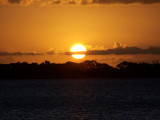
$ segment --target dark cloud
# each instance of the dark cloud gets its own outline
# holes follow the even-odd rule
[[[20,0],[8,0],[9,3],[16,4],[18,4],[22,1]]]
[[[50,4],[60,4],[61,2],[61,0],[55,0],[50,2],[52,3]]]
[[[136,3],[147,4],[160,3],[160,0],[53,0],[55,1],[52,0],[54,4],[55,3],[65,3],[63,2],[68,3],[75,3],[73,4],[81,3],[82,5],[91,4],[114,4],[118,3],[123,4],[129,4]]]
[[[148,4],[159,3],[160,1],[160,0],[93,0],[92,3],[105,4],[112,4],[119,3],[126,4],[137,3]]]
[[[70,52],[64,52],[60,54],[68,55],[77,54],[96,55],[112,55],[110,54],[119,55],[130,55],[143,54],[160,55],[160,47],[150,47],[146,49],[143,49],[136,46],[128,46],[124,47],[119,43],[117,42],[115,43],[117,47],[114,46],[114,48],[102,50],[95,50],[97,49],[91,50],[93,49],[89,50],[88,50],[84,52],[74,52],[76,53]],[[56,51],[52,48],[51,48],[46,52],[42,53],[32,52],[25,52],[27,53],[21,52],[10,52],[0,51],[0,56],[14,56],[31,55],[46,55],[46,54],[50,55],[59,54],[54,52]]]
[[[42,55],[44,54],[33,52],[24,53],[22,52],[17,52],[9,53],[11,52],[0,51],[0,56],[16,56],[29,55]]]
[[[0,0],[0,5],[22,5],[27,6],[35,3],[40,4],[41,4],[43,0]]]
[[[128,46],[126,47],[120,47],[104,50],[91,50],[86,52],[87,55],[107,55],[112,54],[119,55],[130,54],[128,55],[141,54],[147,54],[160,55],[160,47],[150,47],[147,49],[142,49],[135,46]]]
[[[100,47],[104,49],[99,49],[99,48],[97,45],[95,48],[90,45],[89,49],[85,52],[75,52],[77,53],[70,52],[66,52],[63,54],[67,55],[78,54],[95,55],[108,55],[112,54],[119,55],[125,55],[129,54],[127,55],[143,54],[149,54],[156,55],[160,55],[160,47],[150,47],[146,49],[143,49],[136,46],[130,46],[122,45],[121,43],[117,42],[115,42],[113,46],[113,48],[109,49],[105,49],[104,47]]]
[[[29,55],[34,55],[32,56],[37,55],[45,55],[46,54],[51,55],[55,54],[55,50],[52,48],[51,48],[46,52],[41,53],[33,52],[12,52],[0,51],[0,56],[16,56]]]
[[[79,4],[84,5],[99,4],[118,4],[116,3],[123,4],[130,4],[134,3],[149,4],[160,3],[160,0],[0,0],[0,4],[2,5],[5,4],[3,5],[10,4],[15,4],[26,5],[30,5],[36,3],[37,5],[44,6],[58,4]]]

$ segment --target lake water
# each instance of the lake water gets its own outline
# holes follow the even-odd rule
[[[160,120],[160,79],[71,79],[59,79],[51,80],[43,79],[33,80],[29,79],[23,80],[0,80],[0,120]]]

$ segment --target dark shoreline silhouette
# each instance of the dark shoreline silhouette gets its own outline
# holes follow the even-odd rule
[[[143,63],[138,63],[128,62],[126,61],[122,62],[115,67],[110,66],[107,64],[103,63],[99,63],[93,60],[87,60],[85,61],[80,63],[68,62],[61,64],[51,63],[48,61],[46,61],[40,64],[36,63],[32,63],[30,64],[26,62],[21,63],[21,62],[6,64],[0,64],[0,79],[44,79],[63,78],[112,78],[160,78],[160,63],[156,62],[151,64],[142,62]]]

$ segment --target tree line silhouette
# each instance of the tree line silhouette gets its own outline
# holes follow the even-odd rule
[[[151,64],[142,62],[143,63],[138,63],[128,62],[126,61],[122,62],[115,67],[113,67],[107,64],[103,63],[99,63],[93,60],[87,60],[85,61],[80,63],[68,62],[61,64],[51,63],[48,61],[46,61],[40,64],[36,63],[32,63],[30,64],[26,62],[21,62],[6,64],[0,64],[0,79],[5,78],[9,79],[12,78],[16,79],[20,78],[31,79],[37,78],[35,79],[43,79],[62,78],[131,78],[140,77],[144,78],[151,77],[160,77],[160,66],[159,62],[156,62]]]

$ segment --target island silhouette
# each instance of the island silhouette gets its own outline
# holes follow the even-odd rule
[[[26,62],[21,62],[6,64],[0,64],[0,79],[44,79],[63,78],[112,78],[160,78],[160,64],[159,62],[147,63],[143,62],[139,63],[123,61],[115,67],[113,67],[105,63],[99,63],[94,60],[84,60],[86,61],[80,63],[68,62],[61,64],[54,63],[50,63],[50,61],[46,61],[42,63],[38,64],[39,63],[32,63],[30,64]]]

